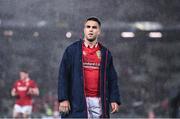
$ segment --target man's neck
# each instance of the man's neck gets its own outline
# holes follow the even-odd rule
[[[85,37],[84,39],[84,43],[86,47],[90,46],[88,47],[93,48],[97,43],[97,39],[96,39],[92,42],[88,41]]]

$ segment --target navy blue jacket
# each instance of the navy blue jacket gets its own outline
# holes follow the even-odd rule
[[[58,87],[58,98],[59,102],[66,100],[70,101],[71,110],[69,114],[67,115],[62,115],[62,117],[75,118],[87,118],[87,110],[84,89],[83,73],[82,60],[82,45],[83,41],[82,40],[78,41],[77,41],[68,47],[67,48],[64,53],[60,66],[59,72]],[[112,102],[117,102],[118,104],[122,103],[120,101],[119,89],[118,88],[117,75],[113,65],[113,62],[112,57],[110,51],[105,48],[105,47],[101,45],[101,55],[100,76],[100,94],[102,105],[102,117],[105,118],[109,117],[109,104]]]

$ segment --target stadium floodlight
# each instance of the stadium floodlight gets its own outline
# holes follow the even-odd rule
[[[5,30],[3,34],[5,35],[3,36],[13,36],[14,32],[11,30]]]
[[[43,20],[41,22],[40,20],[37,24],[38,27],[43,27],[47,25],[47,22]]]
[[[154,22],[146,21],[144,22],[135,22],[133,25],[135,28],[143,31],[148,31],[155,30],[159,30],[163,29],[163,25],[161,23],[157,22]]]
[[[135,34],[132,32],[122,32],[121,35],[122,37],[127,38],[131,38],[135,37]]]
[[[39,36],[39,32],[34,32],[33,35],[34,37],[38,37]]]
[[[72,34],[71,32],[67,32],[66,35],[67,38],[71,38]]]
[[[162,38],[162,33],[160,32],[150,32],[149,35],[150,38]]]

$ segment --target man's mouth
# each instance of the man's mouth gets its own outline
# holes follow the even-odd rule
[[[91,36],[94,34],[92,33],[87,34],[90,36]]]

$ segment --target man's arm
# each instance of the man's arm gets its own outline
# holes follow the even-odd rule
[[[39,90],[36,86],[35,88],[29,88],[27,95],[28,94],[38,96],[39,94]]]
[[[17,96],[16,89],[14,87],[11,91],[11,96]]]
[[[70,69],[71,71],[70,66],[70,57],[68,53],[68,52],[67,48],[63,55],[60,66],[59,71],[58,87],[58,96],[59,106],[59,110],[60,112],[64,112],[68,113],[70,110],[69,96],[68,93],[70,91],[68,91],[70,87],[69,87]]]
[[[28,88],[28,92],[27,93],[28,95],[39,96],[39,89],[37,84],[36,81],[32,80],[30,80],[30,84]]]
[[[120,95],[118,86],[118,82],[117,78],[118,80],[117,74],[114,67],[113,63],[113,59],[110,53],[110,57],[109,72],[110,72],[109,79],[110,77],[109,84],[110,99],[112,111],[111,113],[117,112],[119,109],[121,103],[120,99]]]
[[[70,59],[69,61],[70,56],[67,54],[69,54],[67,48],[66,51],[65,51],[63,56],[61,62],[59,70],[58,85],[58,98],[59,102],[66,100],[68,100],[69,96],[68,95],[69,89],[69,85],[70,81],[69,83],[70,73],[70,69],[71,71],[70,66]]]

